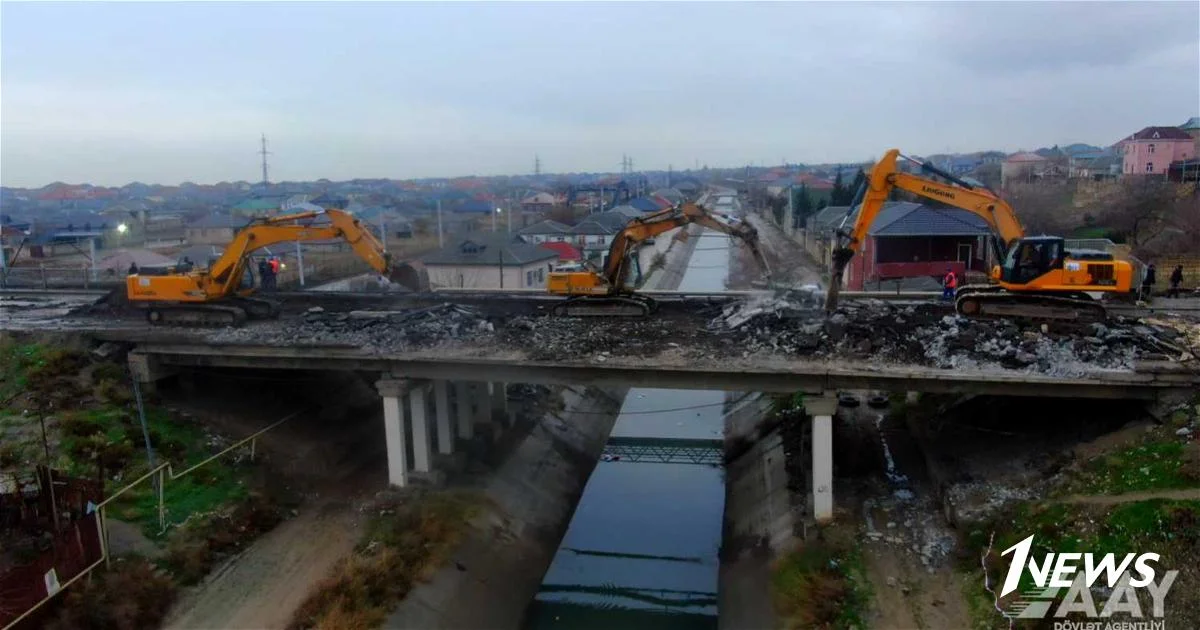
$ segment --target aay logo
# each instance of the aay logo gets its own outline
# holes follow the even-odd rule
[[[1061,621],[1054,624],[1055,630],[1165,630],[1164,600],[1179,571],[1173,570],[1164,571],[1161,580],[1157,580],[1159,572],[1152,564],[1161,560],[1157,553],[1127,554],[1120,559],[1113,553],[1099,555],[1088,553],[1048,553],[1040,564],[1029,555],[1035,537],[1031,535],[1001,553],[1013,557],[999,596],[1003,597],[1017,590],[1022,574],[1027,570],[1036,587],[1020,593],[1022,597],[1008,606],[1008,617],[1020,619],[1039,619],[1048,617],[1060,588],[1069,589],[1053,613],[1052,618],[1061,619],[1072,613],[1081,613],[1088,618],[1102,620],[1081,622]],[[1112,590],[1099,611],[1091,591],[1094,585]],[[1152,600],[1151,615],[1145,615],[1135,589],[1146,589]],[[1149,616],[1157,619],[1137,622],[1113,622],[1103,621],[1116,613],[1126,613],[1135,620]]]

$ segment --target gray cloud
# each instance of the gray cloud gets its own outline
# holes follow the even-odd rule
[[[1009,150],[1073,142],[1109,143],[1147,124],[1177,124],[1200,111],[1200,6],[1195,3],[1084,4],[1080,3],[638,3],[94,4],[5,4],[0,29],[0,153],[5,185],[39,185],[56,179],[114,184],[135,180],[172,182],[254,178],[257,134],[266,132],[274,145],[273,172],[281,179],[392,177],[529,172],[535,151],[552,171],[615,170],[623,152],[646,168],[795,161],[854,161],[876,156],[894,145],[914,154],[994,148]]]

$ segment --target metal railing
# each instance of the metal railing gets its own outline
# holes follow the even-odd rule
[[[298,416],[303,410],[294,412],[275,422],[230,445],[221,451],[189,467],[178,473],[174,473],[172,464],[168,461],[156,466],[136,480],[125,486],[95,506],[97,532],[101,546],[101,558],[64,583],[55,591],[27,610],[1,630],[11,630],[71,585],[88,575],[102,563],[108,568],[111,563],[106,532],[106,509],[108,505],[134,488],[153,478],[156,480],[155,487],[160,534],[168,529],[164,499],[165,482],[176,480],[233,451],[249,444],[251,462],[254,459],[257,439],[266,432]]]

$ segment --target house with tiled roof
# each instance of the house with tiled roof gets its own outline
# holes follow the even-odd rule
[[[1127,176],[1141,175],[1165,177],[1172,162],[1189,160],[1196,157],[1196,147],[1194,138],[1185,130],[1178,127],[1160,126],[1145,127],[1118,143],[1124,156],[1123,163],[1123,174]]]
[[[527,243],[517,236],[503,233],[474,233],[454,239],[442,248],[423,257],[422,261],[434,287],[532,289],[544,288],[546,278],[560,257],[558,252],[533,243]]]
[[[989,245],[992,232],[986,221],[971,212],[954,208],[942,209],[909,202],[887,202],[874,221],[860,250],[848,266],[844,283],[850,290],[869,290],[884,286],[886,282],[917,278],[941,279],[950,268],[962,279],[967,271],[986,273],[995,261]],[[846,208],[825,209],[826,217],[819,213],[816,218],[825,220],[831,225],[840,223]]]
[[[571,227],[559,222],[551,220],[544,220],[519,230],[518,234],[526,241],[539,244],[550,242],[565,242],[570,239]]]
[[[1046,158],[1033,152],[1018,152],[1005,159],[1001,164],[1001,180],[1003,184],[1012,180],[1021,181],[1041,178],[1046,172],[1050,165],[1050,161]]]

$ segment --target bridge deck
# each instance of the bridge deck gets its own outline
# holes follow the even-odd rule
[[[545,384],[564,384],[780,392],[862,389],[996,395],[1128,399],[1155,399],[1162,390],[1200,388],[1200,374],[1172,365],[1145,364],[1137,371],[1096,372],[1085,377],[1066,378],[1028,372],[949,370],[908,366],[794,361],[775,357],[747,360],[727,359],[679,364],[658,359],[614,357],[603,363],[572,361],[532,361],[515,353],[490,354],[464,349],[425,350],[399,355],[374,355],[356,348],[161,344],[145,343],[134,352],[153,357],[164,366],[291,370],[346,370],[388,373],[401,377],[477,381],[500,381]]]

